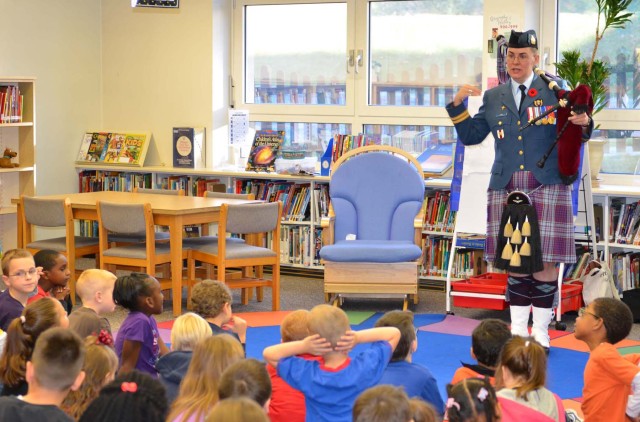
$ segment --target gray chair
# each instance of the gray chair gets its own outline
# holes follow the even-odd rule
[[[157,265],[171,263],[170,246],[167,242],[156,242],[152,210],[149,203],[141,204],[128,204],[97,201],[97,208],[100,242],[100,268],[115,272],[115,267],[121,266],[130,267],[136,267],[149,274],[155,276]],[[108,233],[119,235],[129,235],[144,236],[145,241],[141,243],[118,245],[113,246],[108,240]],[[164,291],[171,288],[171,278],[163,273],[163,278],[159,280]],[[188,258],[188,248],[183,248],[183,259]]]
[[[129,235],[121,234],[113,234],[109,234],[109,242],[118,244],[141,243],[145,241],[145,235],[141,235],[133,234]],[[167,189],[158,189],[134,187],[133,192],[138,193],[156,194],[178,196],[184,196],[185,192],[184,189],[175,190]],[[157,231],[155,237],[157,241],[168,241],[170,237],[169,232],[165,230]]]
[[[210,242],[203,245],[195,245],[189,254],[189,280],[195,280],[195,260],[216,266],[216,278],[226,284],[230,289],[237,288],[242,289],[242,304],[248,303],[249,297],[247,293],[253,288],[257,288],[258,301],[262,301],[264,287],[270,287],[272,291],[272,310],[279,310],[280,306],[279,298],[280,280],[280,230],[282,205],[280,201],[271,203],[254,203],[233,205],[229,204],[222,204],[218,231],[217,242]],[[226,269],[230,267],[243,269],[242,277],[238,279],[228,279]],[[248,236],[248,242],[230,242],[227,233],[243,234]],[[272,265],[272,275],[271,279],[264,278],[263,266]],[[271,245],[266,247],[262,245],[265,234],[271,234]]]
[[[69,199],[50,199],[21,196],[21,215],[17,218],[21,218],[22,233],[18,233],[22,238],[22,245],[33,254],[45,249],[58,251],[67,257],[71,277],[69,284],[72,301],[75,305],[75,296],[76,258],[95,254],[98,261],[99,249],[99,239],[94,237],[75,236],[75,226],[71,207]],[[38,240],[33,240],[33,229],[35,227],[65,227],[65,236]]]

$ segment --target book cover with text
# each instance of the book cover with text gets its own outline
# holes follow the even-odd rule
[[[275,161],[277,157],[284,139],[285,132],[272,130],[260,130],[256,132],[247,163],[246,171],[256,171],[275,172]]]

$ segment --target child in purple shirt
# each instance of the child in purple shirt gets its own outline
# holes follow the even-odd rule
[[[152,314],[162,314],[163,306],[163,295],[158,281],[150,275],[141,273],[132,273],[127,276],[118,277],[115,283],[113,298],[116,303],[129,310],[129,314],[122,324],[116,336],[115,348],[120,360],[119,374],[130,372],[135,369],[143,371],[157,378],[158,374],[155,365],[159,357],[168,353],[168,349],[159,335],[157,324]]]

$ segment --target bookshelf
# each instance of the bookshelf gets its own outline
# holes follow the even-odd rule
[[[0,92],[4,93],[3,97],[4,101],[0,103],[0,112],[6,111],[5,118],[0,117],[0,151],[10,148],[18,154],[11,161],[20,165],[10,168],[0,168],[0,247],[2,251],[17,247],[18,232],[21,228],[17,218],[17,208],[11,201],[23,195],[33,196],[35,192],[35,155],[36,133],[35,78],[27,77],[0,77]],[[10,102],[15,104],[12,108]],[[11,92],[11,97],[6,93]]]
[[[628,184],[626,180],[617,179],[613,174],[604,180],[594,182],[594,197],[595,209],[601,208],[602,212],[600,221],[596,221],[596,230],[601,232],[597,245],[598,250],[602,251],[602,255],[609,264],[616,284],[622,291],[640,287],[640,246],[634,241],[639,228],[637,222],[633,222],[634,214],[640,200],[640,185],[633,179]],[[596,216],[601,215],[598,210]]]

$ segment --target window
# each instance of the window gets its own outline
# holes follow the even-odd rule
[[[417,0],[406,1],[320,0],[306,3],[301,0],[274,1],[256,0],[236,0],[233,21],[232,75],[235,87],[232,93],[235,107],[248,110],[254,128],[277,128],[286,131],[285,148],[308,151],[308,155],[320,155],[334,133],[365,133],[384,144],[406,145],[409,152],[419,156],[426,132],[449,142],[455,138],[452,124],[443,108],[461,84],[481,84],[483,40],[483,1]],[[400,131],[405,137],[414,134],[413,140],[397,143]],[[464,35],[465,42],[460,42],[461,21],[467,30]]]
[[[624,29],[609,28],[598,46],[597,58],[608,64],[612,74],[605,84],[608,88],[608,103],[605,109],[595,117],[595,121],[600,127],[592,136],[605,139],[604,156],[602,162],[602,173],[628,174],[635,175],[640,167],[640,25],[638,18],[640,3],[632,2],[629,9],[634,15]],[[562,57],[560,52],[571,49],[578,49],[587,59],[592,53],[595,37],[597,10],[594,0],[558,0],[557,40],[558,48],[558,58]]]

